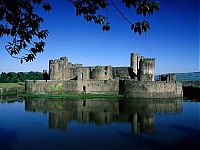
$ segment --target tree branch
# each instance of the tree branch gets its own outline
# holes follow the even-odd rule
[[[114,7],[117,11],[123,18],[125,20],[132,25],[133,24],[123,13],[116,5],[113,1],[114,0],[111,0],[111,2]]]

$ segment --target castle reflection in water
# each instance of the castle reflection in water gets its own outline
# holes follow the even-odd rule
[[[110,124],[115,122],[119,122],[130,123],[131,134],[146,133],[154,133],[156,130],[155,119],[156,113],[178,113],[182,111],[183,107],[182,100],[172,99],[142,99],[120,100],[75,100],[71,101],[67,100],[40,100],[36,99],[32,100],[28,99],[25,102],[25,110],[33,112],[45,112],[49,113],[49,128],[53,128],[57,129],[66,130],[68,127],[69,122],[74,120],[83,123],[94,123],[95,125],[99,125]]]

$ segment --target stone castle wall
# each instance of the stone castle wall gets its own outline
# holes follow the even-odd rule
[[[25,83],[25,89],[26,93],[33,93],[37,94],[48,93],[78,93],[78,83],[74,81],[62,81],[52,80],[48,80],[47,82],[44,80],[39,80],[35,81],[31,80],[27,80]]]
[[[25,89],[26,93],[33,93],[37,94],[46,93],[86,93],[106,93],[110,94],[115,93],[117,94],[119,90],[119,80],[115,79],[117,80],[96,80],[98,81],[92,80],[79,80],[75,81],[71,80],[67,81],[62,81],[50,80],[46,82],[45,80],[39,80],[35,81],[31,80],[27,80],[25,84]]]
[[[125,96],[126,97],[145,98],[168,98],[183,97],[182,85],[180,82],[176,82],[156,81],[140,81],[124,80],[120,80],[120,82],[119,93]]]
[[[98,80],[107,80],[112,79],[112,67],[110,66],[97,66],[91,70],[91,79]]]
[[[174,74],[162,74],[164,75],[160,75],[159,78],[160,81],[176,81],[176,75]]]
[[[79,83],[79,91],[83,91],[83,87],[85,87],[86,94],[87,93],[106,93],[111,94],[113,93],[118,94],[119,88],[119,81],[118,79],[114,79],[112,80],[96,80],[98,81],[93,80],[81,81]]]
[[[69,70],[68,61],[67,57],[61,57],[60,59],[50,60],[49,63],[49,72],[50,80],[69,80],[70,78],[70,74]]]
[[[90,72],[91,69],[87,67],[81,67],[79,68],[70,68],[70,80],[82,80],[80,79],[85,80],[89,80],[91,78],[90,75],[91,77]]]
[[[129,79],[134,77],[133,73],[133,69],[130,67],[113,67],[112,70],[112,74],[114,79],[118,78],[123,79]]]

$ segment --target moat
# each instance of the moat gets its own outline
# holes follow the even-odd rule
[[[79,100],[75,101],[59,100],[28,99],[24,100],[17,99],[16,101],[7,102],[3,101],[0,102],[0,113],[1,117],[0,124],[0,149],[77,149],[149,149],[194,149],[195,146],[200,146],[199,142],[200,134],[200,121],[199,117],[200,111],[200,102],[187,99],[134,99],[126,100],[122,99],[104,100],[95,99],[91,100]]]

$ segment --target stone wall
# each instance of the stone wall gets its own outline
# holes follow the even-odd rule
[[[81,79],[85,80],[89,80],[90,78],[90,70],[92,70],[88,67],[81,67],[79,68],[70,68],[70,80],[81,80]]]
[[[145,98],[170,98],[183,97],[182,83],[178,82],[174,82],[150,81],[142,81],[124,80],[120,80],[119,93],[125,96],[126,97]]]
[[[97,66],[91,70],[91,79],[98,80],[107,80],[112,79],[112,67],[110,66]]]
[[[134,77],[133,73],[133,69],[130,67],[113,67],[112,70],[113,77],[114,79],[118,78],[123,79],[129,79]]]
[[[64,81],[48,80],[47,82],[44,80],[39,80],[35,81],[31,80],[27,80],[25,83],[25,89],[26,93],[32,93],[36,94],[43,93],[76,93],[80,92],[78,90],[78,83],[75,81]]]
[[[49,72],[50,80],[69,80],[70,78],[70,74],[69,70],[68,61],[67,57],[61,57],[60,59],[50,60],[49,63]]]
[[[90,75],[90,70],[92,69],[85,67],[81,67],[83,68],[79,68],[78,71],[78,80],[82,79],[83,80],[89,80],[91,78]]]
[[[174,74],[162,74],[164,75],[160,75],[159,78],[160,81],[176,81],[176,75]]]
[[[152,81],[147,81],[141,82],[143,81],[123,80],[114,79],[112,80],[86,80],[64,81],[56,81],[51,80],[46,82],[45,80],[32,81],[30,80],[25,82],[25,89],[27,93],[101,93],[116,94],[118,93],[125,96],[125,97],[146,98],[170,98],[181,97],[183,96],[182,85],[182,84],[178,82],[174,82]]]
[[[70,68],[70,80],[77,80],[78,78],[78,69],[80,68]]]
[[[119,89],[119,80],[117,79],[115,80],[96,80],[98,81],[92,80],[78,80],[62,81],[50,80],[46,82],[45,80],[39,80],[35,81],[31,80],[27,80],[25,83],[25,91],[28,93],[84,93],[110,93],[108,94],[114,93],[118,93]]]
[[[118,79],[114,79],[112,80],[91,80],[83,81],[79,82],[79,91],[84,91],[84,88],[86,93],[106,93],[110,94],[115,93],[117,94],[119,90],[119,81]]]
[[[69,61],[68,66],[71,68],[78,68],[84,66],[81,64],[73,64],[70,62]]]

